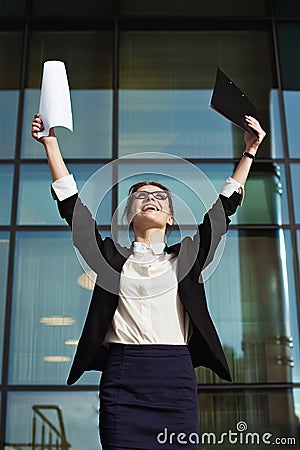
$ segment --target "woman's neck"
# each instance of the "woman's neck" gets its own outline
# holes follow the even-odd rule
[[[163,232],[159,229],[149,229],[142,232],[135,232],[135,241],[138,242],[143,242],[148,245],[153,244],[165,242],[165,237]]]

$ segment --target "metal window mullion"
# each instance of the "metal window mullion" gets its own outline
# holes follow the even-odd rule
[[[25,18],[24,25],[24,31],[21,68],[20,87],[17,126],[17,132],[15,150],[14,177],[13,185],[12,206],[11,216],[10,237],[9,251],[8,268],[6,298],[4,328],[3,347],[2,380],[2,389],[0,431],[0,450],[4,448],[5,439],[7,408],[8,377],[10,345],[11,317],[12,313],[13,274],[14,266],[14,261],[16,238],[16,230],[17,210],[19,186],[20,162],[22,128],[25,84],[26,80],[26,71],[28,55],[29,27],[29,20]]]

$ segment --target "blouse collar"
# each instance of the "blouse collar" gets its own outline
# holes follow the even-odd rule
[[[153,255],[158,255],[163,254],[166,245],[164,242],[151,244],[149,245],[143,242],[139,242],[135,241],[133,243],[133,253],[146,253],[151,251]]]

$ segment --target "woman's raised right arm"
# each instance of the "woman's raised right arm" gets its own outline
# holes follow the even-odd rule
[[[58,142],[55,135],[54,128],[50,128],[49,136],[38,138],[38,132],[42,132],[44,128],[43,123],[39,115],[40,114],[35,114],[32,124],[32,137],[43,145],[45,149],[48,162],[51,173],[52,178],[53,182],[70,174],[65,164],[59,148]]]

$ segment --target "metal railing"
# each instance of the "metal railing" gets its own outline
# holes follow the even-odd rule
[[[68,450],[71,448],[71,444],[66,439],[65,429],[61,409],[56,405],[33,405],[32,408],[33,412],[32,425],[32,434],[31,443],[6,443],[5,450],[23,450],[27,449],[36,450]],[[46,416],[45,411],[52,411],[56,412],[57,426]]]

